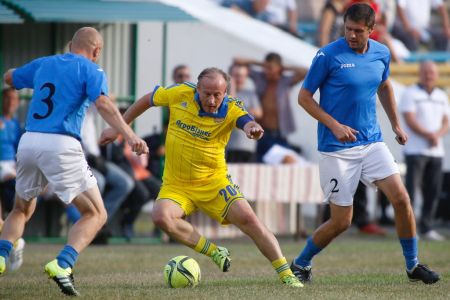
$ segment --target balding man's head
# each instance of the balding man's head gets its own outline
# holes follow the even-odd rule
[[[439,76],[439,72],[436,64],[432,61],[425,61],[420,64],[420,83],[426,90],[430,92],[436,87]]]
[[[98,31],[94,28],[90,27],[83,27],[76,31],[73,37],[71,42],[70,47],[71,52],[85,56],[92,61],[96,62],[100,55],[101,50],[103,46],[103,41],[102,37]]]

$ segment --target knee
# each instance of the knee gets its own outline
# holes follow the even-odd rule
[[[402,190],[395,192],[392,196],[391,202],[393,207],[395,210],[400,209],[400,210],[409,209],[410,205],[411,207],[410,198],[406,190]]]
[[[102,227],[106,224],[107,220],[107,213],[105,208],[103,208],[99,211],[98,216],[98,218],[100,227]]]
[[[336,235],[338,235],[342,233],[348,229],[351,225],[351,218],[344,218],[346,219],[332,220],[332,227],[334,230]]]
[[[247,229],[258,230],[263,231],[265,228],[254,213],[245,213],[241,215],[239,219],[235,221],[235,225],[242,229]]]
[[[172,232],[174,229],[173,230],[173,225],[174,223],[172,219],[166,212],[158,210],[157,210],[152,213],[152,218],[155,225],[156,226],[168,233]]]

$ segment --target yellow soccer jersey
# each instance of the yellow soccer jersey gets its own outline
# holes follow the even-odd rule
[[[166,88],[156,87],[150,101],[152,106],[168,106],[170,110],[170,116],[166,142],[166,156],[163,179],[165,184],[186,184],[200,185],[209,183],[219,176],[224,176],[227,172],[225,157],[225,147],[228,142],[231,132],[236,127],[236,123],[239,118],[248,114],[240,100],[227,96],[219,109],[220,118],[203,115],[196,91],[196,85],[189,83],[185,83]]]

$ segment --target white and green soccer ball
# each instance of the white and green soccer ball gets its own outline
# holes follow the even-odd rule
[[[193,258],[186,256],[178,256],[173,258],[165,265],[164,270],[164,278],[169,287],[174,288],[190,287],[194,287],[198,285],[201,279],[201,273],[200,268],[198,264]]]

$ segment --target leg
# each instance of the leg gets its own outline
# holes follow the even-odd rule
[[[155,204],[153,208],[152,216],[154,224],[167,233],[171,237],[175,239],[181,243],[191,248],[195,248],[201,236],[199,232],[188,222],[183,219],[185,217],[185,213],[182,208],[169,199],[159,199]]]
[[[414,208],[416,188],[421,186],[421,183],[423,178],[425,166],[426,161],[423,156],[417,155],[406,155],[405,157],[407,168],[406,176],[405,180],[406,188],[410,198],[410,200]]]
[[[78,253],[85,249],[93,239],[97,233],[102,227],[105,224],[107,216],[98,187],[96,186],[78,195],[72,202],[77,208],[81,214],[81,218],[73,225],[68,234],[68,244],[75,249]]]
[[[13,243],[23,235],[25,224],[31,217],[35,211],[36,203],[36,197],[28,201],[22,199],[18,196],[16,196],[14,207],[6,219],[4,223],[3,229],[0,235],[0,240],[6,240]]]
[[[411,206],[410,199],[406,190],[402,183],[401,179],[399,174],[394,174],[382,180],[375,181],[375,183],[380,190],[386,195],[388,199],[391,203],[394,209],[396,230],[399,238],[412,238],[416,236],[416,230],[414,214]]]
[[[129,194],[132,190],[134,186],[134,179],[130,177],[127,173],[111,162],[106,162],[107,172],[105,176],[106,182],[109,188],[108,192],[105,194],[104,198],[105,208],[108,214],[108,218],[111,219]]]
[[[34,212],[36,205],[36,198],[26,201],[22,199],[17,196],[14,207],[10,214],[8,216],[4,223],[2,231],[0,235],[0,276],[5,270],[5,265],[8,258],[13,248],[13,243],[17,241],[23,234],[25,224],[31,217]],[[11,269],[16,269],[21,266],[22,260],[22,256],[20,253],[20,257],[11,256],[16,260],[10,262],[14,262],[14,268],[11,264]],[[20,251],[24,250],[23,249],[23,244],[22,243]]]
[[[226,220],[230,223],[235,225],[252,239],[262,254],[271,262],[273,267],[279,275],[280,280],[287,285],[295,287],[302,287],[302,285],[295,277],[290,269],[285,257],[283,255],[277,239],[258,218],[246,200],[238,200],[231,204],[230,208],[226,216]]]
[[[439,195],[441,190],[442,176],[442,158],[438,157],[427,157],[427,163],[425,167],[422,185],[423,202],[420,223],[419,225],[421,233],[426,233],[432,230],[432,224]]]
[[[257,217],[246,200],[239,200],[232,204],[226,218],[227,221],[235,225],[252,239],[261,252],[269,261],[273,261],[282,257],[283,257],[280,247],[276,238]]]

